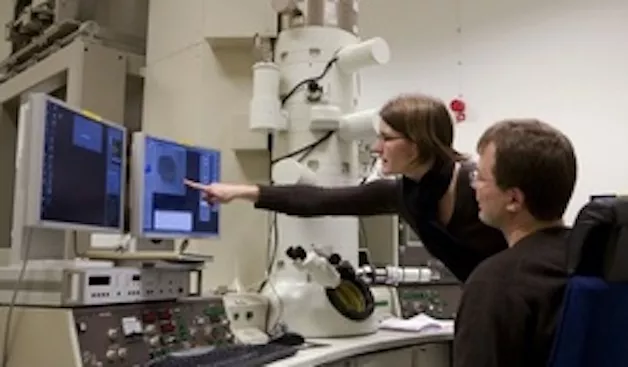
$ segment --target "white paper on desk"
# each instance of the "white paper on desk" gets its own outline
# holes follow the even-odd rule
[[[396,330],[401,331],[426,332],[454,332],[454,320],[441,320],[433,318],[425,314],[422,313],[408,319],[390,318],[381,321],[380,325],[380,329]]]

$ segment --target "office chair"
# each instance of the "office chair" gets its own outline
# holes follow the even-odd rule
[[[568,255],[567,264],[570,277],[567,286],[561,317],[557,328],[552,352],[548,366],[553,367],[611,367],[628,366],[628,198],[614,198],[595,200],[590,202],[583,207],[579,213],[568,239]]]

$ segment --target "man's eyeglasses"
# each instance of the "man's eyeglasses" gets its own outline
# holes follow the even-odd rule
[[[475,183],[480,182],[484,183],[486,182],[493,181],[493,179],[480,176],[479,174],[479,170],[476,168],[469,172],[469,178],[471,183]]]

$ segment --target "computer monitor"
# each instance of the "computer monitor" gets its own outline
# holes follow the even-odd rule
[[[219,209],[217,205],[211,205],[204,201],[199,192],[184,185],[184,178],[203,183],[219,182],[220,178],[220,151],[187,145],[138,132],[133,134],[132,145],[132,162],[131,169],[133,200],[131,223],[132,233],[141,238],[210,238],[219,236]]]
[[[18,140],[18,176],[22,177],[21,184],[16,190],[24,190],[25,205],[24,224],[31,227],[66,229],[105,233],[121,233],[124,228],[124,207],[126,176],[126,130],[123,126],[102,119],[90,113],[84,112],[48,95],[37,93],[30,95],[21,119]]]

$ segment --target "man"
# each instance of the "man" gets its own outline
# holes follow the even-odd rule
[[[549,357],[567,280],[565,265],[567,231],[561,219],[573,193],[577,170],[574,150],[567,137],[547,124],[537,120],[509,120],[497,123],[488,129],[479,140],[477,149],[480,156],[477,169],[472,178],[480,211],[479,216],[483,222],[501,230],[510,248],[484,261],[473,271],[465,284],[456,322],[454,346],[454,367],[490,367],[545,366]]]

